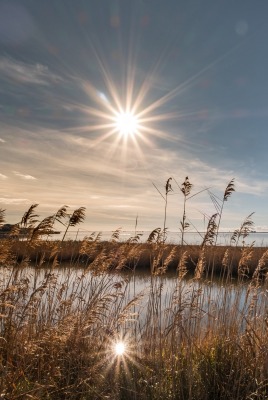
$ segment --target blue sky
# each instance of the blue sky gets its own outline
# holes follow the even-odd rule
[[[169,197],[167,226],[173,231],[178,229],[182,211],[182,197],[174,180],[181,184],[187,175],[193,184],[193,194],[208,187],[220,198],[229,180],[235,177],[236,191],[225,205],[222,228],[229,230],[237,227],[248,214],[255,211],[254,220],[258,230],[268,230],[267,189],[267,141],[268,95],[267,85],[268,55],[267,41],[268,31],[267,19],[268,5],[267,0],[186,0],[34,0],[0,1],[0,207],[7,209],[7,222],[17,222],[30,204],[39,203],[41,216],[47,216],[65,203],[72,209],[85,205],[87,218],[83,229],[95,230],[134,229],[137,214],[139,228],[149,230],[163,225],[164,203],[153,183],[164,193],[165,182],[171,176],[174,193]],[[216,211],[206,191],[187,202],[189,221],[199,229],[203,228],[203,215],[211,215]],[[138,115],[139,132],[126,136],[115,128],[114,115],[127,109]]]

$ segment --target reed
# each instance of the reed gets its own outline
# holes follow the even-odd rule
[[[185,281],[183,278],[187,262],[185,257],[178,270],[178,277],[169,293],[165,293],[165,280],[162,275],[153,277],[146,291],[134,293],[135,274],[129,275],[127,281],[124,275],[110,275],[103,271],[70,269],[60,274],[58,268],[49,270],[5,268],[0,283],[0,327],[1,331],[0,362],[1,373],[0,388],[2,397],[10,399],[99,399],[104,398],[123,399],[160,399],[165,397],[173,399],[236,399],[247,398],[266,399],[268,395],[268,381],[267,368],[268,356],[267,321],[265,317],[267,307],[266,286],[246,285],[242,283],[235,285],[220,285],[216,297],[214,286],[210,283],[194,279]],[[117,357],[112,350],[117,340],[124,340],[127,354]],[[259,263],[263,265],[265,256]]]
[[[167,213],[168,197],[169,195],[173,190],[171,184],[172,177],[171,177],[166,181],[165,188],[165,194],[164,196],[154,183],[153,184],[156,189],[160,195],[164,200],[165,203],[164,208],[164,216],[163,227],[162,238],[163,244],[166,240],[166,235],[167,229],[166,225]]]
[[[181,186],[178,185],[180,190],[183,195],[183,213],[182,220],[180,221],[181,241],[181,247],[183,247],[184,243],[184,236],[185,232],[190,226],[190,225],[186,220],[186,203],[189,198],[190,194],[191,194],[191,190],[193,186],[190,182],[188,176],[187,176]]]
[[[93,233],[81,241],[64,240],[70,226],[80,224],[85,219],[85,207],[70,212],[65,205],[54,214],[41,220],[37,212],[37,204],[33,204],[24,214],[20,222],[0,240],[0,396],[4,399],[68,399],[72,400],[109,399],[176,399],[180,400],[245,399],[268,399],[268,331],[267,313],[268,249],[255,248],[253,244],[247,245],[245,240],[253,226],[251,213],[234,233],[230,246],[216,246],[219,226],[218,212],[210,217],[206,232],[200,244],[195,246],[175,245],[166,243],[166,226],[154,229],[147,239],[136,233],[127,242],[120,241],[121,228],[114,230],[109,241],[103,241],[100,233]],[[64,238],[58,241],[48,240],[57,222],[65,226]],[[137,290],[139,269],[150,271],[148,282],[142,290]],[[127,346],[124,355],[115,354],[114,347],[119,340]],[[166,272],[173,270],[172,286],[167,291]],[[5,210],[0,209],[0,227],[5,224]],[[186,212],[184,207],[182,232],[186,229]],[[228,198],[233,191],[232,180],[229,186]],[[216,291],[214,279],[217,274],[219,281]],[[26,236],[20,241],[22,229]],[[188,198],[185,191],[184,206]],[[220,216],[223,210],[223,199]]]

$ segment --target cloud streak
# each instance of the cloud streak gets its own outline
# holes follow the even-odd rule
[[[38,179],[33,176],[28,174],[22,174],[15,171],[13,173],[17,176],[23,179],[28,180],[35,180]]]
[[[10,58],[2,57],[0,59],[0,71],[2,78],[6,78],[22,83],[26,84],[49,85],[55,82],[63,80],[59,76],[51,72],[48,67],[41,64],[27,64]]]
[[[3,197],[1,198],[0,199],[0,203],[2,203],[8,205],[19,205],[23,204],[24,205],[29,203],[29,201],[28,199],[18,198],[9,198]]]

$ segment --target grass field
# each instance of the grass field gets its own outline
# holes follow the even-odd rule
[[[145,243],[140,243],[137,235],[127,242],[119,243],[119,231],[114,232],[110,241],[102,242],[100,236],[94,234],[81,241],[49,241],[49,235],[56,219],[67,219],[65,235],[70,227],[83,221],[85,209],[81,208],[68,215],[64,207],[54,215],[40,222],[34,204],[24,215],[20,224],[13,227],[9,234],[0,240],[0,263],[2,267],[0,285],[0,397],[4,399],[171,399],[209,400],[220,399],[268,399],[268,355],[267,276],[268,250],[247,245],[238,246],[238,237],[246,237],[252,225],[250,215],[236,232],[230,246],[217,246],[218,224],[214,215],[208,222],[208,229],[199,246],[169,245],[165,243],[165,230],[155,229]],[[151,278],[147,292],[135,290],[136,273],[141,269],[147,269]],[[173,270],[176,277],[171,292],[165,293],[164,279],[167,270]],[[28,228],[25,240],[18,240],[21,227]],[[63,279],[59,272],[67,260],[69,265]],[[4,210],[1,210],[0,224],[4,224]],[[216,293],[213,282],[216,277],[219,282]],[[182,221],[182,230],[186,229],[186,216]],[[124,276],[119,272],[128,270],[129,274]]]

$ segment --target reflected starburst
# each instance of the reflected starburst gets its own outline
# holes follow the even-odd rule
[[[130,376],[130,372],[129,370],[130,366],[134,366],[137,368],[142,368],[141,364],[138,361],[138,356],[136,347],[134,343],[128,335],[122,336],[124,335],[120,334],[115,337],[108,337],[107,342],[102,345],[104,345],[103,350],[98,352],[98,359],[99,357],[98,367],[102,369],[103,377],[108,376],[112,374],[116,380],[120,380],[120,376],[124,373],[125,377]]]
[[[123,356],[126,350],[126,347],[124,342],[120,341],[115,344],[114,350],[116,355],[119,356]]]

